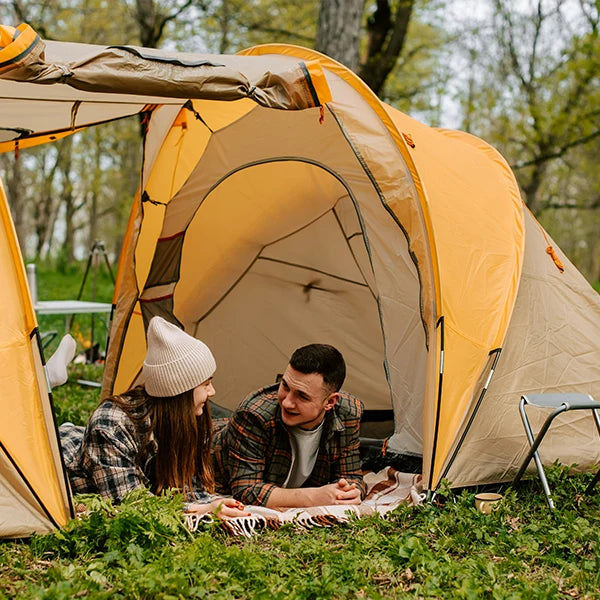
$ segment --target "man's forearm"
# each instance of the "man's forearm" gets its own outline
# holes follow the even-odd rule
[[[326,506],[330,505],[347,504],[359,504],[361,500],[361,489],[354,483],[350,483],[343,478],[336,482],[317,487],[297,488],[285,489],[287,488],[273,487],[265,505],[269,508],[282,509],[297,507]]]
[[[296,507],[308,507],[317,505],[313,497],[315,491],[319,488],[292,488],[288,489],[279,487],[276,487],[271,490],[266,502],[266,507],[274,509],[284,509]]]

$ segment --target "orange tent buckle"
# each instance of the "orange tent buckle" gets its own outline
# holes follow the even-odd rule
[[[565,269],[563,264],[556,253],[554,249],[550,244],[546,249],[546,253],[550,255],[555,264],[561,273],[564,272]]]
[[[404,133],[403,131],[402,135],[404,139],[408,146],[412,147],[410,148],[415,148],[415,144],[410,134]]]

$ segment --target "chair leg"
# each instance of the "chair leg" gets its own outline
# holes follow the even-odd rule
[[[522,400],[519,408],[529,444],[530,444],[530,449],[518,472],[513,481],[512,486],[516,485],[521,478],[532,458],[534,458],[550,510],[555,508],[551,495],[548,483],[538,451],[539,446],[550,425],[554,418],[566,410],[567,406],[563,405],[556,409],[548,416],[535,439],[525,411],[525,402]]]
[[[599,433],[600,435],[600,416],[597,409],[592,409],[593,416]]]
[[[534,454],[534,458],[540,479],[541,479],[543,489],[550,509],[552,510],[555,508],[554,504],[549,487],[549,485],[542,464],[539,454],[536,449]]]
[[[600,469],[599,469],[595,476],[588,486],[585,491],[586,496],[587,495],[591,494],[595,486],[598,482],[600,479]]]

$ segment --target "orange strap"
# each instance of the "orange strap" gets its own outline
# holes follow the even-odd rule
[[[551,244],[548,236],[546,231],[535,217],[535,216],[531,210],[524,201],[523,204],[525,207],[533,217],[535,222],[539,228],[543,235],[548,245],[546,249],[546,252],[552,259],[559,271],[562,273],[564,272],[565,268],[562,262]]]
[[[381,450],[381,454],[382,456],[386,456],[389,440],[389,438],[386,438],[383,442]]]
[[[550,255],[554,262],[557,267],[561,273],[565,270],[564,266],[554,249],[550,244],[546,249],[546,253]]]

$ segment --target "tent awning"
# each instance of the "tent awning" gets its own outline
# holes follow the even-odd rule
[[[22,23],[17,29],[0,25],[0,96],[2,100],[0,123],[0,151],[13,150],[17,141],[22,148],[30,139],[45,135],[47,141],[53,141],[51,135],[135,114],[154,104],[182,104],[185,100],[194,98],[229,100],[248,98],[263,106],[278,109],[299,110],[321,106],[332,98],[320,64],[316,61],[301,61],[275,72],[264,60],[247,57],[183,53],[128,46],[108,46],[42,41],[30,26]]]

